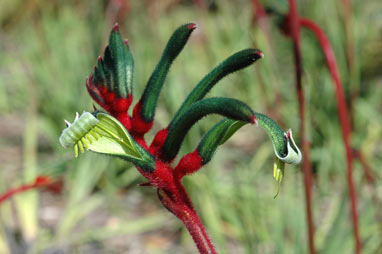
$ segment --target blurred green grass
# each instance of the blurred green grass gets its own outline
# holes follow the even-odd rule
[[[86,91],[85,80],[106,44],[109,31],[116,20],[120,22],[122,35],[128,38],[135,58],[134,95],[137,101],[172,31],[181,24],[191,21],[198,23],[198,28],[172,67],[159,101],[155,130],[165,126],[194,85],[217,64],[236,51],[253,46],[262,50],[266,57],[247,69],[228,77],[212,90],[210,95],[234,97],[247,103],[256,111],[271,114],[285,128],[293,128],[298,141],[298,119],[291,42],[280,33],[273,20],[270,30],[273,43],[269,42],[261,29],[251,25],[252,9],[249,1],[216,1],[216,8],[209,11],[196,8],[188,1],[131,1],[130,11],[116,15],[109,1],[92,1],[2,0],[0,7],[0,192],[33,179],[36,174],[49,170],[66,171],[64,192],[60,195],[33,192],[20,195],[0,207],[0,253],[196,253],[193,242],[180,222],[160,206],[153,189],[139,188],[136,184],[145,181],[136,170],[124,162],[88,153],[75,160],[72,153],[59,146],[58,138],[64,126],[63,119],[72,120],[75,111],[92,110],[92,102]],[[213,160],[202,171],[187,178],[185,182],[198,211],[220,253],[307,253],[307,239],[304,197],[300,167],[288,166],[280,194],[277,199],[273,199],[277,186],[271,175],[273,151],[269,140],[261,129],[246,126],[218,151]],[[380,166],[382,161],[382,79],[380,68],[382,63],[381,8],[378,0],[354,1],[354,35],[356,75],[349,73],[346,64],[345,36],[340,1],[299,1],[301,14],[314,20],[324,29],[333,45],[346,91],[359,93],[353,105],[353,145],[361,149],[372,167],[377,181],[374,189],[367,185],[361,165],[357,162],[354,170],[359,203],[360,229],[365,254],[382,252],[381,221],[376,219],[382,191]],[[308,105],[308,132],[315,175],[314,202],[317,247],[320,253],[352,253],[353,239],[348,207],[344,152],[337,114],[333,85],[317,43],[310,33],[302,32],[305,95]],[[216,121],[218,117],[209,117],[191,129],[181,151],[182,155],[194,149],[201,137]]]

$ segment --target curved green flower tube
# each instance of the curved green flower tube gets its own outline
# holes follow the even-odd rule
[[[284,173],[285,163],[296,165],[300,163],[302,158],[302,155],[293,138],[292,132],[289,128],[285,133],[278,124],[272,119],[265,115],[258,113],[254,113],[255,117],[256,117],[255,124],[263,127],[271,139],[276,157],[273,170],[273,176],[279,184],[277,193],[275,197],[278,195],[280,186]],[[202,158],[204,164],[209,162],[214,154],[218,146],[223,144],[239,129],[246,124],[246,122],[229,119],[224,119],[211,128],[202,139],[197,148],[199,154]]]
[[[265,115],[259,113],[255,113],[256,119],[256,123],[262,127],[263,127],[271,139],[275,153],[276,157],[282,161],[282,162],[295,165],[301,163],[302,155],[293,138],[292,132],[289,128],[285,133],[278,124],[272,119]]]

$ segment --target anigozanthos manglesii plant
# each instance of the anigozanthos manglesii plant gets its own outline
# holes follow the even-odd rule
[[[122,40],[118,26],[114,26],[103,58],[99,57],[95,69],[86,81],[86,86],[91,96],[106,112],[96,111],[92,113],[84,112],[81,116],[77,113],[75,120],[72,124],[66,121],[67,125],[59,140],[63,147],[74,149],[75,156],[86,150],[118,157],[134,164],[148,182],[141,185],[156,187],[160,203],[184,223],[196,244],[200,254],[217,253],[204,228],[182,183],[182,177],[197,171],[211,160],[218,147],[224,143],[239,129],[247,123],[259,125],[270,135],[276,156],[274,176],[280,184],[283,175],[284,163],[298,164],[301,159],[301,154],[294,141],[290,130],[284,132],[273,120],[262,114],[254,112],[248,105],[235,99],[218,97],[204,98],[209,91],[223,78],[229,74],[248,66],[264,56],[261,51],[254,49],[243,50],[229,57],[204,77],[190,93],[168,126],[157,133],[149,146],[143,136],[151,129],[154,120],[156,104],[170,66],[183,48],[196,25],[192,23],[179,27],[172,35],[159,62],[153,72],[141,97],[134,108],[132,116],[127,112],[133,100],[132,89],[134,62],[127,42]],[[211,114],[217,114],[226,117],[206,133],[194,151],[182,157],[177,165],[173,167],[172,162],[177,155],[185,136],[193,125],[204,117]]]
[[[217,148],[233,135],[241,127],[248,123],[257,124],[265,129],[272,141],[276,157],[274,176],[279,183],[282,179],[285,163],[298,164],[301,160],[301,154],[293,139],[291,130],[284,132],[273,120],[262,114],[253,112],[249,106],[235,99],[214,97],[205,99],[206,94],[223,78],[227,75],[250,65],[263,56],[261,51],[254,49],[243,50],[231,56],[216,67],[200,81],[185,100],[167,127],[159,131],[150,145],[145,142],[144,135],[151,129],[155,115],[155,110],[160,92],[171,65],[185,45],[196,25],[192,23],[179,27],[172,35],[161,57],[152,74],[140,99],[134,108],[132,117],[127,111],[132,101],[133,58],[128,46],[121,38],[117,24],[112,30],[109,43],[105,50],[104,58],[99,58],[96,68],[87,80],[87,87],[90,94],[96,102],[109,113],[84,113],[77,121],[83,121],[89,123],[77,140],[71,140],[70,144],[75,147],[81,143],[90,150],[120,157],[134,164],[149,182],[144,184],[158,188],[158,196],[162,204],[185,224],[201,253],[216,253],[214,248],[192,204],[182,183],[182,177],[195,172],[211,160]],[[190,128],[198,121],[209,114],[218,114],[226,117],[207,132],[195,150],[183,157],[174,168],[171,163],[177,155],[185,136]],[[65,139],[71,128],[76,129],[76,122],[64,130],[61,140]]]

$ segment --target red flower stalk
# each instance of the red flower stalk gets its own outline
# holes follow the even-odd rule
[[[361,254],[361,243],[359,235],[357,209],[357,203],[356,192],[353,177],[353,155],[350,143],[350,134],[351,130],[350,123],[343,87],[341,82],[337,65],[335,60],[335,56],[330,44],[330,43],[325,34],[319,26],[309,19],[301,18],[300,21],[301,26],[305,27],[312,31],[318,40],[324,54],[328,68],[333,79],[336,93],[338,114],[342,131],[343,140],[346,152],[347,168],[347,179],[349,191],[349,195],[351,202],[351,212],[355,242],[356,253]]]

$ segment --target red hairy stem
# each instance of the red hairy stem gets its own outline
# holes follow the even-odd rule
[[[24,192],[33,189],[35,189],[43,187],[48,187],[48,189],[51,184],[52,186],[52,191],[61,191],[53,185],[55,182],[50,179],[49,177],[45,176],[38,176],[32,184],[28,184],[12,189],[9,190],[5,193],[0,196],[0,204],[12,197],[16,194]]]
[[[167,163],[157,160],[156,163],[155,170],[150,173],[138,168],[138,169],[143,176],[148,179],[149,183],[142,184],[145,186],[152,186],[158,188],[158,196],[162,204],[178,218],[182,221],[190,233],[201,254],[205,254],[216,253],[212,244],[197,214],[193,208],[193,205],[181,181],[181,177],[178,177],[175,170]],[[161,138],[159,137],[166,133],[166,128],[160,132],[154,140],[153,143],[157,142],[160,143]],[[158,141],[154,141],[157,137]],[[181,161],[179,164],[182,165]]]
[[[128,131],[129,130],[131,129],[131,121],[130,117],[128,113],[128,110],[132,101],[132,95],[130,94],[128,98],[117,98],[115,99],[113,104],[112,105],[112,109],[110,113],[120,121]]]
[[[314,228],[312,206],[312,176],[310,154],[310,146],[308,142],[306,137],[305,124],[305,102],[303,89],[302,82],[302,70],[300,40],[300,31],[299,16],[297,6],[294,0],[289,0],[289,4],[290,8],[288,15],[286,19],[287,24],[286,31],[291,36],[293,40],[294,54],[295,68],[296,74],[296,85],[299,107],[300,125],[299,127],[300,131],[303,156],[303,161],[302,166],[304,177],[304,186],[306,202],[306,207],[308,230],[309,252],[311,254],[315,254],[314,233]]]
[[[143,137],[152,127],[153,125],[153,121],[147,122],[141,117],[142,101],[140,100],[135,106],[133,110],[133,115],[131,121],[131,133],[134,135],[138,135]]]
[[[149,122],[144,121],[141,116],[141,112],[142,104],[141,100],[134,106],[133,113],[130,123],[131,123],[131,128],[129,129],[130,133],[137,142],[147,150],[148,146],[144,138],[144,135],[151,129],[153,125],[153,121]]]
[[[192,174],[193,173],[199,170],[203,165],[203,160],[200,155],[199,156],[198,150],[194,150],[194,151],[182,157],[182,158],[179,162],[174,171],[174,175],[177,179],[181,179],[186,175]]]
[[[148,151],[153,155],[156,156],[158,156],[161,149],[165,141],[168,134],[168,128],[166,128],[159,131],[158,131],[153,140]]]
[[[356,253],[361,254],[361,243],[359,235],[357,209],[357,200],[355,187],[353,177],[353,156],[350,144],[350,135],[351,129],[345,97],[336,62],[334,53],[328,40],[325,34],[319,26],[310,20],[301,17],[300,22],[301,26],[305,27],[312,31],[317,38],[325,56],[326,62],[329,70],[334,82],[336,93],[338,113],[341,127],[344,145],[346,150],[347,170],[347,179],[351,204],[351,212],[355,242]]]
[[[163,206],[165,207],[179,219],[181,220],[189,232],[195,242],[200,254],[215,254],[217,253],[202,224],[196,212],[186,204],[180,203],[175,202],[169,194],[164,191],[158,190],[158,196]]]

